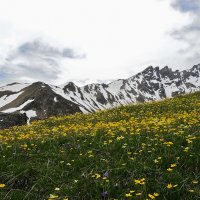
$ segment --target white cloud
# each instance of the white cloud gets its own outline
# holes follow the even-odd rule
[[[5,81],[15,81],[15,80],[31,82],[34,81],[40,81],[40,80],[48,82],[53,82],[58,79],[60,74],[62,74],[61,65],[61,61],[64,59],[68,60],[75,59],[81,59],[85,58],[85,56],[76,52],[72,49],[68,48],[63,49],[55,46],[52,46],[40,39],[38,39],[33,41],[24,43],[9,53],[5,60],[0,66],[0,70],[2,74],[1,79]]]
[[[180,48],[179,52],[182,57],[184,57],[184,62],[190,65],[191,63],[194,64],[198,63],[200,60],[200,42],[199,38],[200,28],[200,1],[198,0],[193,0],[191,3],[191,0],[172,0],[172,6],[180,12],[184,13],[190,16],[190,23],[189,23],[184,26],[180,28],[176,28],[172,33],[172,37],[180,41],[184,41],[187,44],[185,48]]]
[[[169,34],[171,30],[182,27],[190,22],[190,16],[186,13],[182,13],[175,10],[170,6],[170,0],[163,1],[153,0],[69,0],[5,0],[0,0],[0,51],[3,55],[11,49],[15,49],[23,43],[39,37],[44,39],[52,46],[68,47],[78,51],[82,51],[88,56],[84,59],[60,59],[56,69],[58,73],[56,77],[49,76],[42,79],[48,82],[54,82],[58,84],[72,80],[79,80],[79,82],[86,80],[96,81],[97,80],[108,80],[128,77],[150,65],[168,65],[177,67],[189,65],[185,61],[183,56],[178,53],[179,49],[183,48],[187,45],[184,41],[176,40]],[[31,74],[27,78],[32,79]],[[18,78],[23,79],[24,76]]]

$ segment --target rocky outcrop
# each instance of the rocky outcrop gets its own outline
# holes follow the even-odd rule
[[[40,82],[36,82],[26,87],[19,91],[15,92],[5,91],[0,91],[0,95],[2,92],[2,100],[8,101],[8,103],[6,103],[0,108],[0,112],[2,112],[8,115],[11,115],[11,113],[19,113],[23,114],[23,113],[27,114],[28,119],[27,123],[35,119],[43,119],[47,118],[51,116],[60,116],[69,114],[73,114],[77,112],[81,112],[81,111],[78,105],[73,102],[66,99],[52,91],[51,87],[48,85],[44,83]],[[9,93],[10,92],[11,95],[8,95]],[[11,101],[8,100],[11,99]]]
[[[27,124],[27,119],[28,119],[26,115],[27,114],[13,113],[8,114],[2,113],[0,113],[0,129],[5,129],[10,127],[19,125],[23,125]]]

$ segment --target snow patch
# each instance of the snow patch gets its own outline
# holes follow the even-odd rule
[[[54,102],[58,102],[57,97],[54,97]]]
[[[4,96],[0,98],[0,108],[8,104],[17,98],[19,98],[17,97],[23,93],[23,91],[20,92],[12,95],[6,96],[8,95],[4,95]]]
[[[81,106],[79,107],[82,112],[84,113],[88,113],[88,111]]]
[[[32,110],[24,111],[23,110],[19,112],[23,114],[24,112],[28,118],[27,122],[28,126],[30,123],[30,119],[34,117],[37,117],[36,111]]]
[[[7,91],[18,92],[26,87],[27,87],[32,84],[26,83],[13,83],[15,84],[11,84],[4,86],[0,87],[0,91]]]
[[[31,100],[29,100],[24,103],[18,107],[14,108],[12,108],[2,111],[4,113],[10,113],[21,110],[22,109],[27,105],[35,100],[33,99]]]
[[[120,91],[120,87],[121,88],[123,84],[123,80],[119,80],[112,82],[108,85],[110,87],[107,88],[107,92],[108,91],[113,94],[117,95]]]

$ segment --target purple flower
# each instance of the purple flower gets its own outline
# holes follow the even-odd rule
[[[101,193],[102,198],[104,198],[104,199],[108,197],[108,192],[106,191]]]
[[[108,179],[109,173],[106,171],[103,175],[103,177],[107,177]]]

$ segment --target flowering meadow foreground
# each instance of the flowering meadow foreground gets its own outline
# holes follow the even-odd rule
[[[135,199],[186,200],[191,200],[200,199],[200,92],[162,101],[149,103],[126,106],[106,111],[97,112],[92,114],[78,114],[62,117],[53,117],[46,120],[34,122],[29,126],[16,127],[0,131],[0,200],[50,200],[54,199],[61,200],[96,200],[107,199],[114,200]]]

